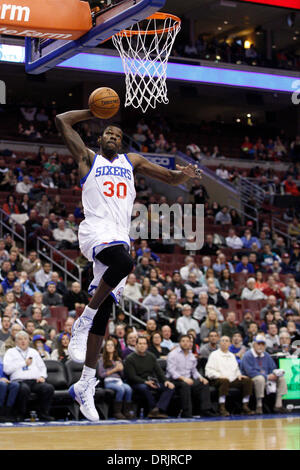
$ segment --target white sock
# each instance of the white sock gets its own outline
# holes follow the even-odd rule
[[[219,404],[224,404],[226,401],[226,396],[224,395],[222,396],[220,396],[219,399]]]
[[[256,406],[258,407],[262,407],[262,398],[257,398],[256,401]]]
[[[82,317],[86,318],[90,320],[93,320],[98,310],[99,309],[92,309],[87,304],[81,316]]]
[[[96,369],[91,368],[85,365],[84,364],[80,380],[86,381],[90,379],[90,378],[94,378],[96,374]]]
[[[244,403],[248,403],[249,401],[249,397],[250,399],[249,395],[245,397],[244,397],[242,401]]]

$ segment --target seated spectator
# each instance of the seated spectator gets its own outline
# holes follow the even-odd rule
[[[252,278],[248,278],[247,283],[246,281],[247,286],[243,288],[241,295],[241,299],[250,300],[257,300],[266,299],[267,297],[262,291],[256,288],[255,287],[256,281],[254,277]]]
[[[165,376],[155,357],[147,351],[148,347],[147,338],[140,335],[137,340],[136,351],[127,357],[124,366],[124,371],[126,379],[133,389],[142,395],[147,402],[150,411],[148,414],[148,418],[167,418],[166,412],[174,392],[174,385]],[[151,392],[151,390],[159,393],[159,397],[158,402]]]
[[[126,348],[122,350],[122,359],[125,360],[128,355],[135,351],[136,344],[138,335],[137,332],[133,331],[130,331],[126,336]]]
[[[14,195],[10,194],[11,195],[8,195],[6,199],[6,203],[3,204],[2,209],[7,215],[18,214],[20,214],[20,211]]]
[[[51,211],[60,217],[66,217],[67,213],[66,212],[65,206],[61,201],[60,195],[58,194],[57,194],[54,199],[54,204],[53,202]]]
[[[52,272],[51,281],[55,282],[56,286],[56,292],[63,296],[67,294],[68,292],[68,290],[64,283],[60,278],[58,272],[54,271]]]
[[[11,307],[15,314],[19,316],[21,312],[21,308],[19,304],[16,300],[16,299],[15,295],[13,291],[9,291],[4,297],[4,301],[0,303],[0,309],[1,313],[3,313],[6,307],[9,306]]]
[[[254,154],[254,150],[253,145],[250,141],[250,140],[248,136],[245,136],[244,141],[241,146],[241,154],[242,158],[251,159],[253,159]]]
[[[136,251],[136,255],[139,257],[140,256],[149,256],[150,254],[150,258],[151,258],[155,261],[159,261],[159,256],[158,256],[154,253],[151,250],[148,246],[148,244],[147,240],[141,240],[141,244],[139,249]]]
[[[263,414],[263,399],[265,395],[265,389],[268,381],[275,384],[276,398],[274,412],[277,413],[284,413],[286,412],[282,405],[282,396],[287,393],[287,387],[285,379],[283,375],[276,375],[277,366],[269,354],[265,350],[266,344],[266,340],[263,335],[257,335],[250,350],[246,352],[241,361],[241,372],[252,379],[254,387],[254,391],[256,399],[256,414]]]
[[[176,294],[172,293],[168,296],[168,300],[166,304],[165,303],[164,314],[164,320],[168,321],[169,324],[173,324],[177,318],[179,318],[181,314],[182,308],[182,304],[178,302]]]
[[[244,248],[243,247],[243,243],[240,237],[237,236],[235,230],[231,228],[228,232],[228,235],[225,240],[226,240],[226,245],[230,248],[234,249],[235,250]]]
[[[167,325],[163,325],[161,329],[162,338],[161,347],[167,348],[169,352],[170,351],[172,350],[176,347],[176,343],[174,343],[171,339],[172,335],[172,331],[170,327]]]
[[[268,268],[272,267],[275,261],[281,262],[281,258],[274,252],[271,250],[271,246],[270,243],[265,243],[263,247],[262,260],[262,261],[261,265],[266,268]]]
[[[200,179],[195,179],[193,182],[190,192],[191,196],[193,200],[194,204],[205,204],[206,200],[207,202],[209,198],[209,196],[206,189],[204,185],[202,184]]]
[[[216,261],[213,265],[213,269],[217,275],[220,275],[222,271],[226,269],[229,270],[230,273],[235,273],[234,268],[231,262],[227,261],[226,257],[223,253],[219,253],[219,254],[217,257]]]
[[[252,393],[252,382],[250,378],[241,374],[236,358],[229,350],[231,342],[229,336],[222,336],[220,340],[220,349],[212,352],[209,356],[205,369],[205,374],[208,378],[211,385],[215,386],[218,390],[219,400],[219,411],[222,416],[229,416],[230,414],[226,408],[225,404],[229,389],[233,387],[241,389],[243,398],[243,413],[247,415],[253,415],[254,413],[248,406],[250,397]]]
[[[45,335],[48,335],[50,330],[50,326],[48,324],[47,320],[43,317],[41,309],[38,307],[34,307],[32,312],[32,316],[31,319],[34,323],[35,327],[35,329],[41,329],[44,331]]]
[[[296,271],[291,262],[291,257],[289,253],[283,253],[281,260],[280,267],[281,268],[280,271],[281,274],[296,274]]]
[[[10,262],[9,260],[7,261],[3,261],[1,266],[0,275],[0,280],[3,281],[7,276],[8,272],[12,271],[12,267]],[[0,291],[3,292],[3,290]]]
[[[297,284],[294,276],[290,276],[287,280],[286,282],[286,286],[282,289],[282,292],[285,294],[286,300],[289,296],[290,298],[291,290],[294,289],[296,290],[296,297],[299,298],[300,298],[300,288]]]
[[[48,360],[50,359],[50,355],[48,351],[45,349],[46,337],[38,334],[39,335],[34,335],[32,339],[33,348],[39,353],[40,357],[44,360]]]
[[[266,334],[267,334],[268,329],[270,324],[274,323],[274,311],[272,310],[267,310],[265,316],[264,321],[262,322],[260,326],[260,330]]]
[[[15,191],[19,194],[29,194],[30,190],[32,189],[33,185],[30,180],[29,176],[25,175],[24,174],[23,181],[19,181],[16,185]]]
[[[45,262],[42,268],[36,272],[34,276],[36,285],[40,291],[44,292],[47,283],[51,281],[52,274],[51,265],[49,262]]]
[[[18,381],[20,386],[18,400],[20,407],[20,421],[25,419],[27,411],[27,405],[30,393],[33,392],[38,396],[39,408],[38,414],[41,421],[51,421],[54,419],[49,414],[52,400],[54,393],[54,387],[50,384],[46,383],[47,374],[47,370],[43,360],[35,349],[29,347],[29,335],[25,332],[19,332],[16,336],[16,346],[8,350],[3,359],[4,371],[9,377],[11,381]]]
[[[1,283],[2,289],[4,294],[5,294],[10,291],[12,291],[15,283],[17,279],[15,275],[14,271],[9,271],[6,276]]]
[[[230,176],[228,171],[222,163],[217,169],[216,172],[216,176],[224,180],[229,180]],[[230,223],[229,221],[228,223]]]
[[[144,299],[142,303],[145,307],[149,308],[150,316],[155,319],[158,319],[159,317],[160,312],[163,312],[165,305],[165,301],[163,297],[159,294],[159,289],[155,286],[154,285],[151,289],[150,294]]]
[[[300,223],[298,218],[296,217],[295,216],[290,224],[289,223],[288,229],[288,233],[289,235],[298,239],[300,238]]]
[[[229,306],[225,299],[224,298],[218,290],[214,282],[209,282],[208,285],[207,296],[208,294],[208,303],[209,305],[213,305],[218,308],[223,308],[227,309]]]
[[[239,332],[236,323],[236,315],[234,311],[232,311],[227,314],[226,321],[225,320],[222,324],[222,335],[224,336],[228,336],[231,340],[233,335],[233,334]]]
[[[136,276],[138,280],[142,280],[145,278],[149,277],[150,273],[151,265],[150,267],[149,259],[147,256],[143,256],[139,263],[137,265],[134,271],[134,273]]]
[[[111,340],[106,340],[103,350],[103,354],[99,361],[98,368],[98,374],[104,381],[104,388],[114,390],[116,393],[113,405],[113,417],[117,419],[135,419],[132,401],[132,389],[123,379],[123,373],[124,367],[121,359],[118,355],[114,342]]]
[[[34,274],[42,268],[42,264],[40,259],[38,258],[37,253],[35,250],[33,250],[29,252],[29,254],[28,259],[24,258],[22,262],[22,270],[23,270],[28,274]]]
[[[208,335],[208,341],[207,343],[202,345],[199,352],[199,357],[201,358],[208,359],[209,356],[211,352],[217,350],[219,347],[219,341],[220,337],[217,331],[211,330]]]
[[[11,319],[9,316],[5,315],[4,314],[0,320],[0,326],[1,324],[0,331],[0,348],[2,344],[2,343],[6,341],[9,338],[10,334],[11,323]]]
[[[52,206],[48,198],[48,196],[47,194],[43,194],[40,201],[37,202],[35,206],[36,211],[38,212],[39,216],[44,217],[48,217],[50,213]]]
[[[280,346],[280,343],[278,333],[278,329],[276,323],[269,323],[267,333],[265,337],[266,343],[266,351],[270,354],[278,353],[277,352]]]
[[[179,335],[183,334],[186,335],[188,330],[193,328],[196,332],[196,334],[200,334],[200,329],[197,320],[193,319],[192,316],[192,310],[190,306],[191,305],[184,304],[182,308],[182,316],[177,319],[176,324],[176,329]]]
[[[186,296],[188,291],[192,291],[194,294],[195,295],[199,295],[200,292],[202,288],[201,289],[201,285],[197,280],[197,278],[195,273],[191,272],[188,277],[188,279],[184,285],[186,289]]]
[[[201,250],[201,254],[203,255],[207,255],[214,256],[216,255],[219,248],[218,247],[214,242],[213,244],[213,235],[209,234],[207,234],[205,238],[205,242]]]
[[[14,407],[17,397],[19,389],[19,383],[10,381],[8,377],[3,370],[3,363],[0,359],[0,423],[7,422],[14,422],[15,418],[13,415]]]
[[[83,310],[88,303],[88,297],[86,293],[82,290],[79,282],[73,282],[71,286],[71,289],[66,292],[68,293],[63,296],[63,305],[67,307],[69,310],[69,315],[74,316],[76,315],[76,308],[83,308]]]
[[[230,270],[226,268],[226,269],[222,270],[221,273],[219,280],[220,287],[221,293],[224,297],[225,298],[236,298],[236,294],[234,292],[235,285],[234,281],[231,276]],[[226,293],[227,297],[225,297],[224,293]]]
[[[269,297],[271,296],[275,296],[277,300],[281,300],[280,299],[284,300],[285,298],[284,294],[277,284],[273,276],[269,276],[268,279],[267,283],[268,285],[263,291],[264,294]]]
[[[285,193],[286,194],[294,196],[300,196],[300,193],[296,183],[292,180],[294,179],[292,175],[289,175],[286,180],[283,184]]]
[[[226,206],[225,206],[216,214],[214,223],[224,225],[231,224],[231,217],[229,212],[229,208]]]
[[[171,379],[175,385],[175,388],[179,391],[181,402],[182,411],[181,418],[193,418],[193,404],[200,403],[202,416],[215,416],[215,414],[212,410],[212,405],[210,399],[210,393],[208,384],[208,380],[201,376],[197,369],[197,361],[191,350],[191,342],[188,335],[182,335],[179,342],[179,346],[169,353],[167,360],[167,377]]]
[[[288,331],[283,331],[279,333],[279,337],[280,345],[276,354],[277,356],[292,357],[299,357],[300,353],[300,349],[296,346],[291,345],[291,337]]]
[[[261,244],[257,237],[253,236],[251,231],[250,229],[246,229],[244,233],[244,235],[241,239],[243,243],[243,248],[251,250],[253,243],[255,243],[258,247],[259,250],[261,248]]]
[[[207,292],[201,292],[199,295],[199,304],[196,308],[193,313],[193,317],[201,323],[206,317],[207,315],[208,297],[208,296]],[[225,319],[224,318],[219,309],[218,309],[213,305],[215,311],[217,315],[218,321],[222,321]]]
[[[189,289],[188,291],[187,289],[185,300],[184,298],[184,303],[190,305],[193,310],[199,305],[199,303],[197,299],[193,290]]]
[[[221,333],[221,326],[218,321],[216,312],[214,306],[208,304],[207,309],[207,316],[206,320],[202,324],[200,330],[200,338],[203,343],[207,343],[209,340],[209,334],[212,330],[218,333],[218,337]]]
[[[43,303],[43,294],[39,292],[35,292],[33,295],[33,303],[27,307],[25,314],[26,317],[31,317],[33,312],[33,309],[37,307],[41,309],[42,314],[44,318],[47,318],[51,316],[51,313],[49,307]]]
[[[241,333],[244,339],[247,334],[249,325],[253,320],[253,314],[251,310],[247,309],[248,310],[245,310],[243,314],[243,318],[242,322],[238,324],[238,329]]]
[[[123,323],[119,324],[118,323],[115,327],[115,337],[117,340],[117,347],[120,358],[122,355],[123,351],[125,351],[127,346],[126,345],[125,336],[126,338],[126,325]]]
[[[202,282],[203,276],[203,274],[199,268],[196,264],[193,257],[188,255],[185,259],[185,266],[183,266],[180,270],[180,275],[183,280],[183,281],[187,281],[189,276],[191,273],[195,274],[196,278],[197,281]]]
[[[15,347],[15,337],[17,333],[23,329],[21,325],[17,323],[15,323],[11,320],[10,319],[11,323],[10,336],[4,341],[0,347],[0,358],[3,358],[7,350],[11,348]]]
[[[49,243],[51,241],[53,241],[53,236],[52,232],[50,228],[49,220],[48,218],[44,218],[42,224],[42,226],[37,228],[34,233],[35,238],[40,238],[45,241]]]
[[[172,277],[172,282],[171,282],[166,285],[166,289],[171,289],[176,295],[179,302],[181,298],[182,299],[185,298],[186,294],[186,288],[183,283],[183,281],[179,272],[180,271],[174,271]]]
[[[146,329],[145,336],[147,337],[148,341],[148,343],[151,337],[154,332],[158,331],[157,322],[152,318],[150,318],[146,323]]]
[[[62,296],[56,292],[56,284],[52,281],[51,281],[47,283],[47,287],[46,290],[43,295],[43,303],[48,306],[58,306],[63,305]]]
[[[35,322],[33,320],[29,319],[30,320],[26,320],[25,325],[25,330],[29,336],[30,342],[30,346],[32,346],[32,341],[34,334],[33,334],[36,328],[35,327]]]
[[[233,226],[237,226],[237,227],[242,225],[242,223],[241,219],[236,210],[237,209],[232,209],[231,208],[230,213],[232,224]]]
[[[247,273],[254,274],[254,270],[253,265],[249,263],[249,259],[247,255],[242,255],[241,260],[236,266],[235,268],[235,272],[238,273]]]
[[[275,295],[271,295],[267,297],[267,303],[265,307],[261,310],[260,315],[260,319],[262,320],[264,319],[267,312],[271,310],[272,311],[277,307],[277,303],[278,303],[277,299]]]
[[[58,223],[58,228],[54,229],[53,232],[53,236],[54,238],[58,243],[57,247],[60,249],[70,249],[78,246],[78,239],[76,234],[70,228],[66,228],[64,219],[60,219]]]
[[[239,367],[240,367],[241,360],[247,349],[243,344],[243,339],[241,333],[237,332],[233,334],[232,339],[232,343],[229,348],[229,351],[234,354],[238,363]]]
[[[157,359],[166,359],[169,352],[169,349],[164,347],[165,346],[161,346],[162,340],[163,340],[162,335],[160,332],[155,332],[151,335],[150,340],[150,344],[148,350],[148,351],[153,353]]]
[[[243,343],[246,347],[250,347],[255,337],[258,333],[258,326],[256,322],[255,321],[251,321],[248,327],[247,333],[244,339]]]

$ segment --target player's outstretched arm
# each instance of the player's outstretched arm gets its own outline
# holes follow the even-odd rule
[[[91,119],[95,118],[94,117],[90,110],[76,110],[57,115],[55,120],[56,126],[59,132],[60,132],[65,143],[74,158],[79,165],[80,174],[85,175],[89,170],[94,157],[94,152],[86,147],[79,134],[74,130],[72,126],[79,122]]]
[[[158,180],[171,185],[178,185],[186,182],[191,178],[202,178],[202,171],[198,169],[197,165],[190,164],[186,166],[175,165],[178,170],[169,170],[165,168],[155,164],[149,161],[141,155],[133,153],[129,153],[128,155],[136,171],[144,175],[152,177]]]

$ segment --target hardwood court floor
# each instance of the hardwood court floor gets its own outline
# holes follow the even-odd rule
[[[300,416],[269,419],[238,419],[164,423],[143,423],[116,425],[87,425],[22,427],[0,428],[0,440],[2,449],[11,450],[107,450],[115,449],[124,450],[217,450],[300,450]]]

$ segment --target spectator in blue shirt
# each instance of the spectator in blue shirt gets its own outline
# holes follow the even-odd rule
[[[19,382],[11,382],[5,374],[3,370],[3,364],[0,360],[0,422],[12,422],[15,420],[12,416],[12,410],[16,400],[19,389]]]
[[[266,345],[266,340],[264,334],[258,334],[253,341],[251,349],[244,354],[241,363],[241,373],[251,378],[253,382],[256,399],[256,414],[262,414],[263,410],[262,405],[262,401],[265,394],[265,390],[266,386],[271,387],[273,386],[276,393],[276,398],[274,411],[277,413],[285,413],[286,411],[282,404],[282,396],[287,393],[287,386],[284,376],[277,367],[271,356],[265,351]]]
[[[148,253],[150,253],[150,257],[155,261],[159,262],[160,258],[155,254],[154,254],[148,246],[148,244],[146,240],[141,240],[141,244],[139,249],[136,252],[137,257],[143,256],[144,255]]]
[[[235,269],[237,273],[248,273],[253,274],[255,273],[253,265],[250,262],[249,264],[249,259],[247,255],[243,255],[240,262],[236,265],[236,269]]]
[[[17,279],[16,280],[15,274],[13,271],[9,271],[7,274],[7,275],[2,282],[1,285],[3,289],[3,293],[5,294],[9,291],[12,290]]]
[[[244,233],[244,235],[241,239],[243,243],[243,248],[249,249],[249,251],[252,247],[253,243],[257,244],[259,250],[262,247],[258,238],[253,236],[251,231],[250,229],[246,229]]]
[[[241,361],[241,360],[247,349],[243,344],[243,339],[241,333],[237,332],[233,334],[232,338],[232,342],[230,346],[229,347],[229,351],[234,354],[239,365],[240,367]]]

